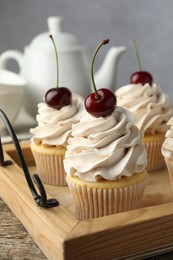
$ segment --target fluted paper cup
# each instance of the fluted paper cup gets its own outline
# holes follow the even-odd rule
[[[165,157],[165,159],[164,157],[165,161],[169,175],[171,184],[172,192],[173,190],[173,160],[169,159]]]
[[[164,158],[161,152],[161,148],[163,144],[165,137],[163,134],[158,134],[154,135],[145,135],[144,138],[144,143],[146,148],[148,160],[147,168],[146,168],[148,172],[153,171],[155,171],[163,169],[165,167],[165,163]]]
[[[117,213],[139,208],[141,205],[144,191],[147,181],[148,175],[146,171],[142,173],[137,173],[130,177],[124,177],[120,180],[116,181],[100,181],[96,183],[91,183],[84,181],[82,181],[76,177],[66,176],[67,183],[74,201],[75,207],[76,217],[82,220],[101,217],[104,216]]]
[[[52,151],[56,149],[56,148],[51,149],[51,148],[46,149],[47,153],[41,149],[39,149],[32,144],[31,148],[35,161],[38,175],[39,175],[43,183],[51,185],[56,185],[63,186],[67,185],[67,183],[65,177],[65,172],[63,162],[65,153],[65,149],[62,151],[60,153],[58,147],[56,151]]]

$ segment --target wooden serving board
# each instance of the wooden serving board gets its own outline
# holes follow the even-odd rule
[[[18,156],[13,144],[3,145],[5,160],[12,159],[14,164],[6,167],[0,167],[0,196],[18,218],[41,249],[48,259],[59,260],[88,260],[97,259],[101,260],[116,259],[138,259],[173,250],[173,192],[172,192],[168,173],[166,169],[161,171],[150,173],[149,181],[145,191],[142,208],[126,212],[86,221],[80,221],[75,218],[74,207],[73,202],[68,187],[63,187],[44,185],[46,190],[50,197],[57,198],[61,205],[50,209],[46,209],[38,207],[33,199],[27,184],[22,170],[19,164]],[[33,157],[28,142],[22,142],[21,146],[31,174],[36,173],[36,169]]]

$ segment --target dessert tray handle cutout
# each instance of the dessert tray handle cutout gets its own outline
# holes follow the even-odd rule
[[[4,112],[0,109],[0,116],[4,123],[12,139],[19,157],[20,161],[26,180],[36,204],[41,207],[47,208],[51,208],[59,205],[59,203],[56,199],[50,198],[52,199],[47,199],[47,197],[45,189],[38,175],[39,174],[34,174],[33,177],[33,181],[30,175],[25,159],[23,155],[22,150],[16,135],[12,126],[9,120]],[[0,166],[4,166],[5,167],[12,164],[12,161],[8,160],[4,161],[4,157],[2,145],[1,138],[0,136]],[[38,189],[40,193],[40,196],[37,192],[33,183],[34,182],[37,186]]]

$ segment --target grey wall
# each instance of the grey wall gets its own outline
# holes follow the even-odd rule
[[[118,71],[118,86],[128,84],[131,73],[137,70],[137,65],[133,50],[131,46],[131,42],[134,38],[138,45],[143,69],[150,71],[153,75],[155,82],[159,83],[164,91],[168,93],[173,103],[173,81],[172,77],[173,73],[173,0],[127,0],[69,0],[0,0],[0,54],[9,49],[15,49],[23,51],[24,46],[29,44],[36,35],[47,30],[47,16],[63,16],[66,20],[66,29],[77,36],[82,44],[87,44],[91,56],[97,44],[106,37],[111,39],[110,45],[123,45],[127,47],[127,51],[121,59]],[[97,60],[96,67],[100,64],[107,50],[102,50]],[[16,67],[12,64],[10,69]]]

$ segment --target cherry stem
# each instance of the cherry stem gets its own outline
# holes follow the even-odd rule
[[[139,71],[142,71],[141,64],[138,51],[137,46],[135,41],[133,39],[132,45],[134,49],[137,60],[138,64]]]
[[[57,49],[55,43],[55,42],[52,35],[48,36],[50,37],[53,43],[56,57],[56,61],[57,73],[57,79],[56,86],[58,89],[59,85],[59,72],[58,59]]]
[[[94,78],[94,64],[97,53],[102,46],[108,44],[110,40],[108,39],[103,40],[100,44],[99,44],[94,53],[92,58],[91,69],[91,74],[92,82],[95,93],[95,96],[98,100],[99,96],[96,86]]]

